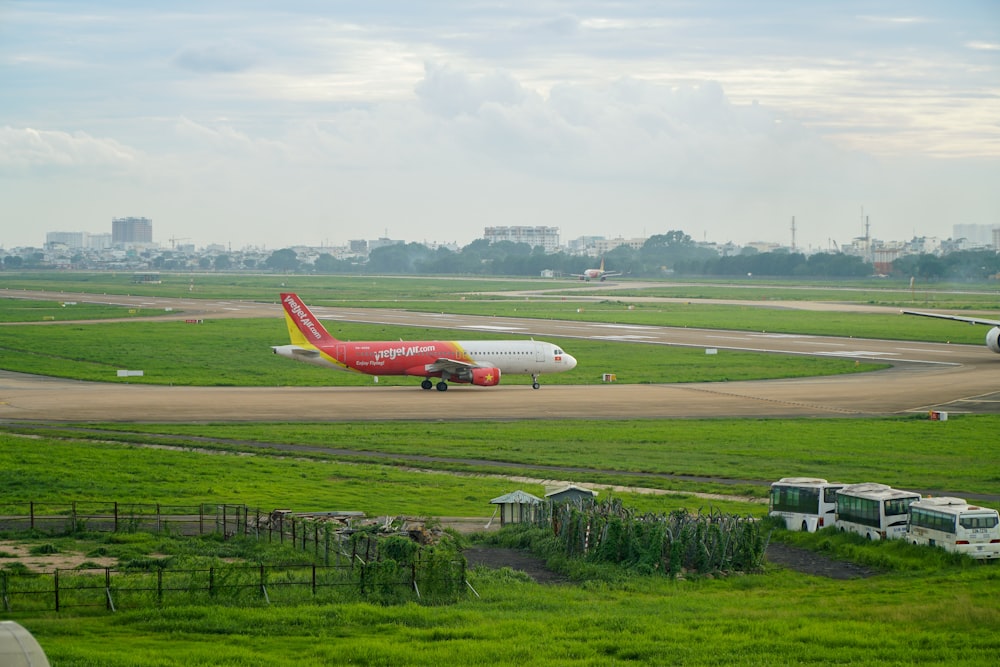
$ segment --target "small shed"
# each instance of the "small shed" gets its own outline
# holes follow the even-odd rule
[[[536,520],[542,499],[521,490],[517,490],[502,496],[492,499],[491,504],[499,505],[501,525],[524,523],[532,523]]]
[[[0,621],[0,665],[7,667],[49,667],[50,664],[42,648],[28,630],[14,621]]]
[[[569,485],[560,489],[547,493],[545,497],[553,503],[567,503],[565,502],[579,503],[592,500],[598,495],[599,492],[573,485]]]

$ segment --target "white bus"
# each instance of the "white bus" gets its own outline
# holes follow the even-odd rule
[[[907,537],[912,543],[941,547],[948,551],[963,553],[977,559],[1000,559],[1000,515],[996,510],[970,505],[963,499],[950,497],[924,498],[910,505]]]
[[[770,485],[769,516],[779,516],[783,518],[787,529],[811,532],[834,525],[836,506],[836,491],[847,485],[843,483],[829,482],[825,479],[801,477],[786,477]]]
[[[876,483],[860,483],[846,486],[837,491],[836,525],[841,531],[854,532],[864,536],[871,540],[897,539],[906,537],[909,504],[921,499],[919,493],[894,489],[887,485]]]

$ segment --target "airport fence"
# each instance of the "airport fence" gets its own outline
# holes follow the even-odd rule
[[[241,536],[262,541],[282,543],[310,556],[311,564],[226,564],[199,569],[160,568],[154,558],[136,568],[86,567],[40,572],[0,563],[0,591],[3,611],[56,611],[78,607],[102,607],[111,610],[154,604],[239,603],[316,600],[361,599],[388,603],[407,600],[449,602],[465,594],[465,560],[457,550],[434,544],[419,522],[411,526],[390,519],[368,520],[359,512],[294,513],[286,509],[268,512],[233,503],[204,503],[185,505],[107,501],[74,501],[66,503],[0,503],[0,534],[69,535],[90,532],[142,532],[183,536],[219,535],[226,539]]]

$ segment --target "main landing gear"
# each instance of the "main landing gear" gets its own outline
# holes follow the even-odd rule
[[[421,383],[421,388],[425,390],[429,390],[435,386],[433,382],[429,379],[424,379]],[[446,382],[442,380],[437,383],[436,388],[440,391],[445,391],[449,388]]]
[[[436,386],[437,390],[442,391],[446,391],[448,388],[448,384],[443,380],[439,381],[436,385],[429,379],[425,378],[420,385],[423,390],[429,390]],[[536,390],[540,388],[540,384],[537,379],[537,374],[532,374],[532,388]]]

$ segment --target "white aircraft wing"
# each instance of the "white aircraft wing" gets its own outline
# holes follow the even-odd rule
[[[319,357],[321,353],[316,348],[306,348],[295,345],[287,345],[283,346],[272,346],[272,350],[276,353],[280,353],[284,356],[291,356],[291,358],[312,358]]]
[[[973,324],[993,326],[1000,326],[1000,321],[986,319],[945,314],[903,310],[902,314],[930,317],[958,321]]]
[[[445,371],[451,374],[455,374],[469,369],[480,368],[477,365],[455,359],[445,358],[439,358],[432,363],[425,366],[427,372],[434,372]]]

